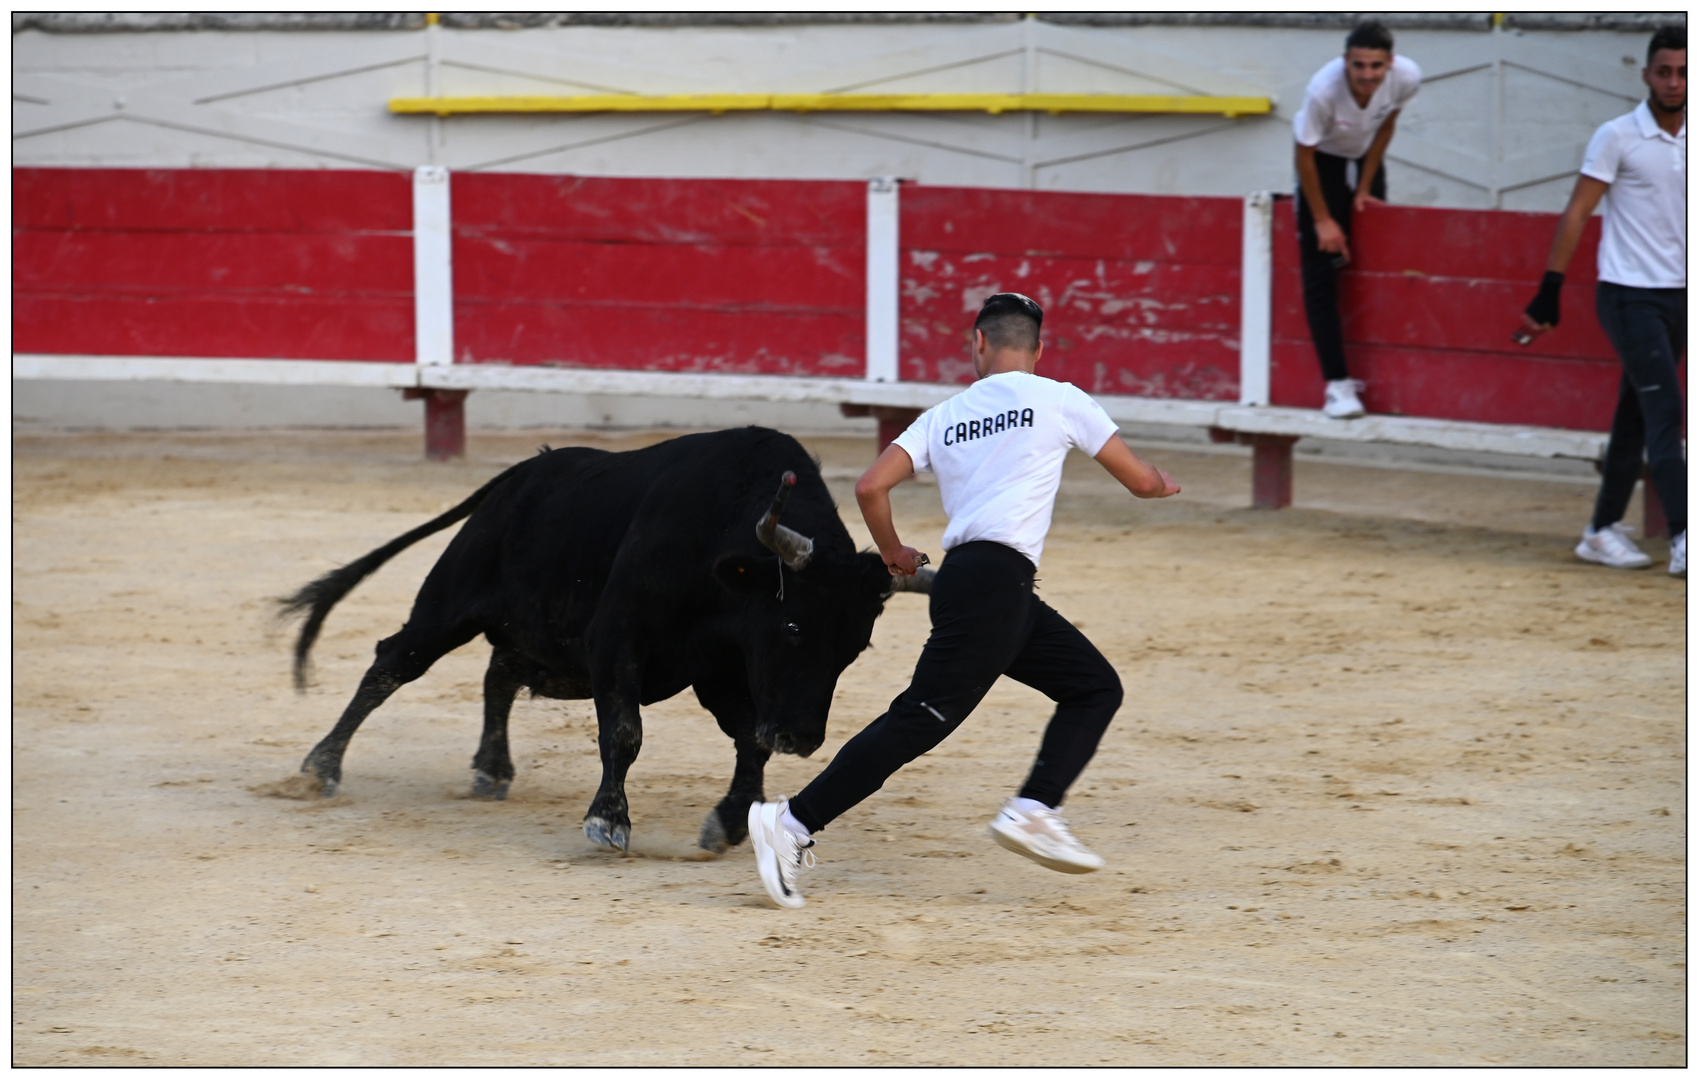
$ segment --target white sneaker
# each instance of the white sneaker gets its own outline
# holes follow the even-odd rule
[[[997,843],[1050,869],[1073,874],[1089,873],[1102,868],[1106,861],[1085,847],[1069,831],[1066,820],[1054,809],[1020,810],[1011,799],[989,825],[990,834]]]
[[[1325,402],[1323,412],[1327,417],[1335,419],[1347,419],[1363,417],[1366,411],[1360,401],[1358,395],[1366,386],[1361,380],[1353,379],[1327,381],[1325,389]]]
[[[1647,567],[1653,561],[1628,538],[1632,528],[1619,522],[1596,532],[1590,525],[1584,532],[1582,540],[1575,550],[1575,554],[1583,560],[1614,568],[1630,569]],[[1683,540],[1683,565],[1684,561],[1684,544]]]
[[[1670,556],[1668,571],[1672,576],[1685,577],[1686,552],[1685,535],[1685,530],[1671,541]]]
[[[768,803],[756,802],[751,805],[748,817],[748,826],[762,884],[773,901],[781,907],[800,908],[807,902],[797,887],[797,876],[800,868],[817,864],[811,849],[815,842],[811,839],[803,842],[779,822],[788,807],[788,800]]]

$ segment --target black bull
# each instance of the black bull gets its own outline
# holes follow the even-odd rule
[[[688,436],[622,454],[586,448],[548,450],[503,472],[453,509],[283,599],[284,614],[306,614],[294,655],[297,687],[304,685],[310,650],[329,610],[364,578],[408,546],[469,516],[423,582],[405,626],[376,645],[376,657],[334,729],[307,755],[301,771],[317,778],[327,797],[338,789],[343,755],[359,724],[401,686],[423,675],[436,660],[482,633],[494,649],[484,679],[484,730],[472,764],[474,795],[503,798],[514,775],[506,731],[512,704],[521,688],[543,697],[595,700],[603,774],[584,821],[585,834],[603,848],[628,849],[630,824],[624,781],[643,741],[640,709],[690,688],[735,744],[736,763],[729,791],[701,826],[700,846],[717,852],[743,841],[750,802],[763,799],[763,769],[772,752],[809,755],[822,744],[836,679],[869,643],[873,625],[894,587],[925,591],[931,575],[893,580],[876,554],[857,553],[813,461],[793,438],[768,429],[749,428]]]

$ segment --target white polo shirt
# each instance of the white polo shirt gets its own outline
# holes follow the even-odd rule
[[[1637,288],[1685,288],[1686,157],[1685,118],[1678,135],[1672,136],[1659,127],[1647,102],[1642,101],[1633,111],[1599,126],[1588,146],[1580,173],[1611,185],[1606,195],[1602,236],[1598,254],[1598,279]]]
[[[1309,83],[1303,105],[1294,119],[1294,133],[1297,143],[1343,158],[1360,159],[1367,153],[1376,133],[1390,114],[1403,108],[1419,91],[1422,72],[1415,61],[1395,53],[1388,73],[1365,107],[1358,106],[1350,90],[1346,76],[1344,57],[1336,58],[1321,68]]]
[[[924,412],[894,443],[910,455],[916,472],[935,472],[949,523],[942,540],[946,551],[970,541],[993,540],[1018,551],[1037,567],[1050,524],[1066,453],[1076,448],[1094,457],[1119,432],[1116,424],[1092,398],[1078,387],[1024,372],[1007,372],[982,379],[961,393]]]

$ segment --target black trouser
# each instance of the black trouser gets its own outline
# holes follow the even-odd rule
[[[1123,696],[1115,670],[1079,630],[1033,594],[1034,566],[1017,551],[996,542],[975,541],[952,548],[939,569],[930,592],[931,633],[908,688],[893,701],[888,711],[849,740],[819,775],[789,802],[791,813],[813,833],[878,790],[897,769],[939,744],[967,718],[1001,674],[1037,689],[1058,703],[1021,796],[1058,807],[1067,789],[1088,763]]]
[[[1685,348],[1686,318],[1685,289],[1644,289],[1600,281],[1596,291],[1596,309],[1600,322],[1622,361],[1623,372],[1593,520],[1595,531],[1621,521],[1641,473],[1643,451],[1647,460],[1652,481],[1673,537],[1685,530],[1686,467],[1682,440],[1683,394],[1676,367]]]
[[[1313,342],[1325,380],[1340,380],[1348,378],[1341,321],[1338,309],[1338,277],[1341,269],[1333,264],[1340,255],[1318,250],[1314,218],[1300,183],[1297,195],[1297,216],[1305,310]],[[1324,201],[1333,219],[1350,237],[1355,189],[1347,174],[1347,166],[1354,163],[1361,169],[1361,159],[1352,160],[1318,151],[1314,157]],[[1371,181],[1370,194],[1381,199],[1387,197],[1384,162]]]

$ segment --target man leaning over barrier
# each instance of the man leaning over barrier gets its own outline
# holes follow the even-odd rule
[[[1357,394],[1362,384],[1348,375],[1338,303],[1338,274],[1351,262],[1350,235],[1353,213],[1383,202],[1387,193],[1383,159],[1394,133],[1399,112],[1419,92],[1421,69],[1407,57],[1393,55],[1393,35],[1377,21],[1361,22],[1346,39],[1344,55],[1323,66],[1309,82],[1303,106],[1294,120],[1295,154],[1299,185],[1297,215],[1305,312],[1326,385],[1325,415],[1340,420],[1365,414]]]

